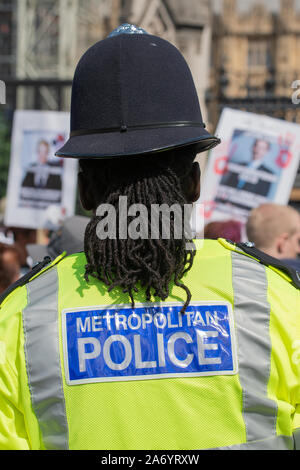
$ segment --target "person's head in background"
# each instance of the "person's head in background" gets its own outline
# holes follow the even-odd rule
[[[38,159],[39,164],[43,165],[47,163],[49,155],[50,148],[49,143],[45,140],[40,140],[38,143],[37,147]]]
[[[224,238],[232,241],[233,242],[237,243],[241,242],[241,225],[238,221],[230,220],[228,221],[218,221],[207,224],[204,230],[204,239],[213,239]]]
[[[20,278],[21,268],[21,256],[19,252],[18,248],[12,245],[0,244],[0,293],[4,292],[8,287]]]
[[[268,153],[270,150],[270,144],[268,141],[261,139],[256,139],[253,146],[253,160],[260,160],[264,158]]]
[[[289,206],[284,206],[268,203],[260,206],[251,212],[247,222],[246,229],[247,236],[249,241],[254,243],[256,248],[277,259],[296,259],[300,253],[300,216],[299,212]]]
[[[37,231],[33,229],[27,229],[16,227],[10,227],[6,230],[13,233],[14,245],[20,253],[21,261],[21,268],[27,268],[28,264],[27,259],[28,255],[26,247],[28,244],[32,244],[36,243]]]

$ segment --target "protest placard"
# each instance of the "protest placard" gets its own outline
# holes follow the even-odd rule
[[[14,115],[10,163],[5,218],[5,225],[19,227],[38,229],[45,228],[55,229],[55,225],[60,223],[65,218],[74,215],[77,178],[77,161],[72,159],[61,159],[54,156],[56,150],[63,145],[69,134],[69,113],[46,111],[16,111]]]
[[[204,208],[205,223],[220,220],[237,220],[245,224],[251,210],[264,203],[271,202],[284,205],[288,203],[299,166],[300,152],[300,126],[294,123],[261,115],[226,108],[222,113],[216,132],[217,136],[221,138],[222,143],[210,152],[201,190],[200,202]]]

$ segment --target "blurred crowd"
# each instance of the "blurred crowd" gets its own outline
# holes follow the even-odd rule
[[[258,249],[266,254],[282,261],[290,267],[300,271],[300,213],[292,207],[268,203],[260,206],[250,213],[246,226],[236,220],[216,221],[208,223],[205,227],[204,234],[199,234],[197,238],[214,239],[223,238],[236,243],[244,242],[245,238]],[[83,251],[84,234],[89,218],[80,216],[75,216],[66,220],[62,226],[56,231],[43,231],[41,241],[37,244],[37,230],[14,228],[7,229],[3,227],[0,233],[0,294],[27,272],[37,263],[43,260],[46,255],[53,259],[65,251],[69,254]]]
[[[2,227],[0,233],[0,294],[4,292],[7,288],[30,270],[39,262],[48,256],[53,260],[58,256],[64,252],[70,254],[83,251],[84,232],[89,219],[82,216],[69,217],[57,230],[43,230],[39,232],[31,229],[9,228]]]

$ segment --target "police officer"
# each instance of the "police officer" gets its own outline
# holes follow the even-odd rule
[[[185,227],[180,215],[183,208],[199,198],[199,166],[194,162],[196,154],[218,144],[219,140],[205,131],[193,81],[187,64],[174,45],[134,27],[124,25],[106,39],[91,47],[80,60],[74,76],[71,115],[71,137],[57,155],[80,159],[79,185],[83,206],[93,214],[85,234],[84,252],[67,256],[62,255],[52,262],[46,259],[2,298],[0,314],[0,449],[294,449],[299,439],[300,415],[300,347],[299,274],[280,265],[251,247],[225,241],[192,241]]]

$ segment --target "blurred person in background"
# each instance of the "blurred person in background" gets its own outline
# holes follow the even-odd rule
[[[5,235],[9,234],[13,237],[14,243],[20,254],[21,266],[21,270],[22,274],[26,273],[30,267],[28,263],[28,255],[26,247],[28,244],[32,244],[36,243],[37,237],[37,231],[34,229],[29,229],[17,227],[10,227],[6,229]]]
[[[206,225],[204,232],[204,239],[216,239],[223,238],[231,241],[237,243],[241,242],[241,230],[242,228],[241,223],[233,220],[227,221],[218,221],[212,222]]]
[[[19,250],[16,246],[3,244],[1,242],[0,247],[0,293],[4,292],[5,290],[20,278],[21,270],[21,255]]]
[[[83,251],[84,247],[84,236],[86,227],[90,219],[88,217],[80,216],[74,216],[66,219],[60,228],[52,233],[48,245],[36,244],[28,244],[26,247],[29,258],[28,261],[31,266],[43,260],[47,256],[54,260],[56,258],[64,252],[65,252],[69,255]]]
[[[282,260],[295,267],[299,265],[298,258],[300,254],[300,215],[298,211],[289,206],[284,206],[268,203],[260,206],[252,211],[249,216],[246,226],[246,232],[249,242],[254,243],[256,248],[270,256]]]

